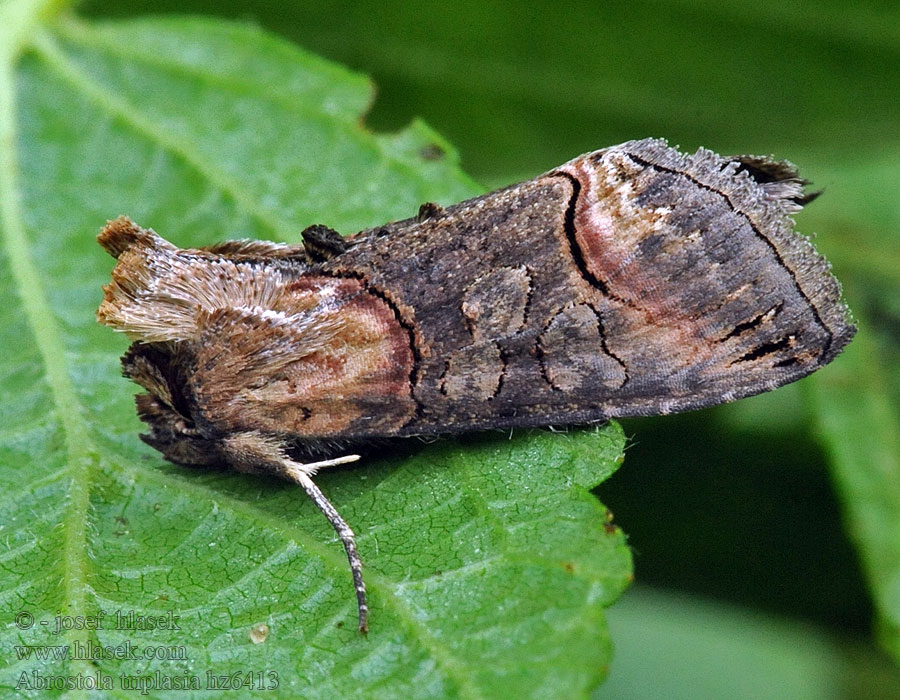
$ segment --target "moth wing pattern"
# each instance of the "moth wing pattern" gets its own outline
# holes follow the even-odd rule
[[[319,306],[309,314],[260,314],[248,310],[218,309],[204,319],[204,329],[196,355],[197,368],[188,385],[200,412],[222,429],[257,430],[287,436],[306,433],[338,436],[350,432],[355,421],[363,422],[368,430],[388,434],[406,422],[414,408],[409,393],[411,359],[408,342],[391,314],[376,297],[344,289],[347,303],[335,304],[328,311]],[[328,279],[315,291],[329,290],[330,285],[351,286],[356,282]]]
[[[686,157],[659,141],[645,139],[582,156],[541,177],[443,210],[438,216],[401,222],[354,236],[355,247],[324,267],[339,274],[359,274],[394,298],[415,328],[417,364],[413,391],[420,409],[403,433],[451,432],[488,427],[574,423],[693,409],[762,392],[799,378],[832,360],[855,333],[835,279],[808,239],[794,232],[791,216],[805,200],[802,181],[791,164],[749,155],[726,159],[704,149]],[[471,309],[493,304],[490,316],[473,316]]]
[[[232,432],[258,432],[276,436],[286,445],[298,434],[340,435],[356,420],[366,425],[365,431],[388,434],[407,421],[413,410],[409,384],[412,361],[407,331],[398,325],[392,309],[382,300],[366,291],[357,279],[303,275],[308,268],[303,248],[238,240],[200,249],[179,249],[126,219],[118,219],[105,228],[100,241],[117,255],[127,275],[114,274],[98,314],[103,321],[139,338],[123,359],[124,373],[150,392],[137,398],[140,416],[154,428],[147,441],[180,463],[205,463],[223,458],[222,439]],[[185,444],[175,447],[180,434]]]
[[[100,240],[119,260],[99,317],[144,342],[181,342],[179,352],[195,355],[185,401],[199,414],[192,421],[214,430],[261,429],[309,447],[321,441],[451,433],[483,428],[578,423],[699,408],[765,391],[802,377],[833,359],[854,333],[837,281],[807,238],[794,232],[790,216],[806,201],[802,181],[791,164],[755,156],[721,157],[703,148],[688,157],[656,140],[642,140],[586,154],[538,178],[449,207],[424,206],[417,216],[354,234],[342,246],[328,227],[309,227],[304,247],[243,240],[183,251],[132,224],[111,225]],[[126,296],[129,313],[112,314]],[[199,299],[203,314],[188,308],[190,299]]]
[[[306,228],[302,246],[242,240],[183,250],[123,217],[108,223],[97,240],[117,261],[98,312],[99,321],[129,335],[134,341],[122,360],[125,374],[149,392],[136,397],[139,416],[151,429],[143,438],[173,462],[199,466],[225,464],[242,471],[274,473],[298,482],[332,524],[345,547],[355,585],[361,632],[367,629],[368,603],[353,532],[311,479],[317,468],[356,459],[356,455],[312,463],[300,461],[311,456],[329,456],[359,441],[500,427],[572,424],[693,409],[756,394],[805,376],[834,359],[855,333],[836,278],[808,239],[794,232],[790,215],[811,199],[792,164],[757,156],[720,157],[704,148],[689,156],[649,138],[583,155],[542,176],[447,208],[426,202],[416,216],[343,238],[325,225]]]
[[[289,259],[306,260],[305,249],[301,246],[290,245],[251,239],[234,239],[196,249],[198,253],[208,253],[213,256],[219,256],[235,260],[265,259],[270,260]]]

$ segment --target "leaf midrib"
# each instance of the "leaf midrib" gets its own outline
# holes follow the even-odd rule
[[[60,35],[84,48],[100,51],[115,59],[157,69],[173,75],[199,80],[224,92],[263,99],[304,119],[332,125],[336,122],[349,126],[358,123],[358,117],[332,113],[317,108],[315,103],[305,102],[278,88],[272,89],[272,85],[223,78],[203,71],[199,68],[174,61],[170,58],[156,54],[137,51],[112,41],[102,32],[92,25],[70,16],[59,22],[56,27]],[[346,76],[356,76],[347,70]]]
[[[94,81],[87,75],[64,54],[53,37],[46,31],[38,31],[31,47],[46,64],[77,91],[91,100],[103,110],[120,119],[148,140],[175,155],[193,168],[204,178],[228,196],[241,208],[285,240],[295,239],[292,229],[285,228],[278,216],[261,207],[226,173],[207,161],[186,142],[175,137],[172,133],[160,128],[148,117],[135,110],[125,101],[119,98]]]
[[[65,348],[37,266],[29,253],[29,243],[21,210],[17,142],[15,67],[26,39],[23,33],[36,24],[38,18],[52,3],[23,0],[16,4],[18,12],[6,10],[23,24],[16,27],[7,27],[3,35],[8,41],[20,31],[14,46],[9,42],[0,58],[0,221],[2,225],[2,242],[13,278],[13,284],[21,300],[24,318],[31,330],[46,373],[46,381],[64,437],[66,466],[71,478],[66,507],[61,522],[64,531],[62,548],[63,588],[68,614],[87,614],[87,522],[90,505],[91,474],[97,463],[96,449],[89,436],[88,425],[65,363]],[[71,629],[65,634],[69,644],[88,642],[89,630]],[[72,668],[88,672],[90,665],[87,661],[70,661]]]
[[[240,207],[273,232],[280,239],[289,242],[298,242],[300,229],[285,223],[284,217],[259,205],[232,177],[209,161],[186,140],[177,138],[170,132],[155,125],[151,118],[136,110],[127,102],[117,97],[90,76],[65,54],[56,41],[48,32],[42,31],[35,36],[32,47],[61,76],[106,111],[128,124],[139,134],[181,159],[234,201]],[[375,151],[383,161],[399,172],[415,173],[413,166],[393,158],[388,149],[390,139],[377,136],[363,127],[359,121],[353,123],[342,118],[333,120],[353,131],[357,138]],[[90,27],[70,18],[62,26],[64,35],[71,40],[86,44],[88,35],[92,33]],[[293,101],[276,100],[281,107],[289,106],[292,111],[321,120],[333,118],[320,111],[314,111]],[[97,34],[98,48],[122,60],[130,57],[111,47]],[[180,74],[203,79],[210,84],[217,85],[219,81],[210,78],[197,70],[179,69]],[[131,60],[142,62],[149,61],[130,55]],[[471,180],[473,190],[481,189]],[[166,66],[167,71],[174,72],[174,67]]]

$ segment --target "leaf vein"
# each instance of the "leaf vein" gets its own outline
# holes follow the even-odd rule
[[[35,36],[34,47],[38,53],[57,73],[101,108],[131,127],[134,131],[177,157],[190,166],[221,191],[227,195],[246,212],[262,223],[284,240],[297,240],[296,231],[284,226],[282,218],[267,210],[246,193],[239,183],[206,159],[184,139],[180,139],[156,124],[149,118],[96,82],[66,55],[52,36],[45,32],[40,32]]]
[[[20,175],[18,167],[15,64],[11,59],[0,63],[0,219],[3,231],[2,241],[22,307],[44,367],[57,418],[63,430],[67,465],[72,478],[62,522],[64,529],[61,561],[65,574],[62,583],[68,614],[87,614],[88,523],[92,473],[97,463],[97,454],[89,436],[88,425],[65,363],[65,355],[58,322],[49,303],[43,281],[29,252],[29,242],[21,208]],[[86,630],[67,631],[68,642],[86,642],[88,635]],[[80,667],[85,664],[75,662],[73,666]]]

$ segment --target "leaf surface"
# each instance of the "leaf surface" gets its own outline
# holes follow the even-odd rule
[[[231,690],[268,697],[579,697],[598,684],[611,657],[603,612],[630,580],[631,560],[623,536],[589,491],[613,472],[621,460],[624,439],[618,425],[563,433],[489,434],[431,444],[409,443],[398,454],[323,473],[317,480],[357,533],[374,609],[367,638],[355,630],[355,604],[345,557],[331,529],[298,488],[278,481],[170,466],[138,440],[131,384],[121,378],[117,359],[128,343],[93,321],[112,263],[93,239],[102,222],[123,212],[184,247],[244,236],[296,242],[303,227],[318,222],[346,232],[411,215],[424,200],[450,204],[481,190],[459,170],[451,147],[419,121],[399,133],[376,137],[359,124],[373,93],[367,79],[305,53],[252,27],[198,19],[161,19],[103,24],[53,16],[53,5],[16,1],[0,5],[0,291],[0,388],[0,576],[3,582],[0,688],[36,697],[62,696],[62,688],[37,686],[41,677],[64,676],[112,683],[103,696],[129,697],[145,683],[154,697],[223,697],[213,676],[228,675]],[[83,659],[18,658],[22,645],[82,651]],[[162,658],[110,658],[96,649],[130,644],[139,656],[160,645]],[[135,629],[130,615],[166,616],[168,629]],[[270,630],[264,642],[251,642],[250,629],[263,622]],[[77,622],[77,616],[102,616],[98,630]]]
[[[879,2],[860,3],[848,14],[845,3],[723,3],[716,0],[635,0],[619,3],[558,3],[548,0],[490,3],[468,0],[436,4],[426,14],[414,3],[369,0],[274,4],[251,0],[238,8],[209,0],[88,0],[86,11],[118,15],[161,10],[250,14],[263,24],[334,60],[361,67],[377,77],[381,96],[368,122],[381,125],[403,124],[409,114],[422,114],[453,138],[468,169],[484,181],[503,186],[520,173],[530,176],[584,151],[630,138],[661,135],[689,150],[701,144],[721,153],[771,153],[792,160],[824,195],[796,216],[800,232],[817,234],[816,245],[832,262],[862,329],[858,340],[867,348],[790,387],[697,416],[635,421],[636,444],[661,446],[655,451],[636,446],[629,454],[630,468],[617,485],[629,505],[617,506],[643,555],[643,581],[678,587],[839,624],[866,625],[868,600],[836,534],[831,498],[821,493],[820,468],[830,466],[885,629],[897,629],[899,597],[877,564],[900,560],[900,539],[887,529],[860,526],[859,514],[875,506],[888,526],[897,521],[893,458],[875,458],[877,454],[898,454],[891,426],[900,425],[900,198],[897,194],[900,177],[900,4]],[[776,511],[766,528],[751,527],[750,545],[766,552],[766,557],[734,559],[734,550],[716,538],[691,539],[713,516],[718,532],[736,536],[756,512]],[[727,480],[729,498],[746,506],[713,514],[702,507],[705,492],[718,499],[712,468],[722,452],[736,477]],[[660,526],[659,511],[673,517],[683,505],[685,514],[677,529],[687,549]],[[820,507],[796,508],[790,485],[800,479],[810,501],[824,500]],[[695,452],[703,467],[694,472],[681,455]],[[668,502],[648,498],[647,488],[670,494]],[[781,454],[780,441],[792,443],[801,455]],[[759,576],[793,585],[759,586]],[[644,534],[664,530],[655,548]],[[795,549],[784,545],[783,532],[790,532]],[[853,489],[853,473],[869,487]],[[683,572],[699,568],[704,571],[693,580]],[[816,447],[828,448],[829,464]],[[740,449],[752,434],[753,448]]]
[[[894,399],[888,389],[890,384],[878,347],[877,335],[870,326],[861,325],[859,337],[847,350],[847,357],[838,370],[812,385],[819,410],[817,417],[823,441],[830,454],[834,479],[843,499],[848,531],[858,547],[861,562],[868,579],[877,616],[876,625],[882,643],[896,659],[900,659],[900,420]]]

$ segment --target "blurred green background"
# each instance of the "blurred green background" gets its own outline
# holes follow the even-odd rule
[[[846,381],[838,387],[817,377],[762,397],[690,415],[625,422],[631,441],[625,465],[600,492],[635,549],[637,588],[609,612],[618,653],[603,697],[646,696],[666,687],[668,697],[714,697],[727,688],[737,697],[803,697],[900,696],[900,682],[874,646],[872,582],[883,559],[865,549],[867,527],[856,527],[859,508],[850,478],[872,441],[884,449],[885,491],[897,485],[896,431],[900,391],[897,350],[900,328],[900,7],[897,3],[767,0],[750,3],[691,0],[604,2],[533,0],[420,4],[396,0],[220,3],[212,0],[92,0],[81,5],[82,15],[105,18],[158,13],[203,13],[254,22],[315,52],[371,76],[379,93],[365,122],[374,130],[394,130],[421,116],[459,149],[463,169],[488,188],[535,175],[580,153],[633,138],[660,136],[689,150],[703,145],[722,153],[770,153],[793,160],[825,195],[797,217],[800,231],[818,233],[817,245],[832,260],[862,327],[860,351],[823,371]],[[848,427],[833,407],[844,400],[860,425]],[[690,672],[683,667],[689,653],[709,660]],[[862,567],[846,524],[862,546]]]

